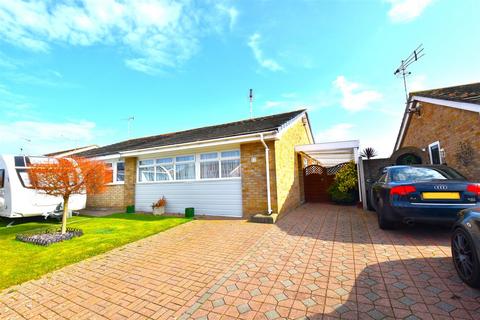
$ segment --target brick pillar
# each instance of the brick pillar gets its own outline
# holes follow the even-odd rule
[[[267,212],[266,170],[265,159],[265,148],[261,142],[253,142],[240,145],[241,152],[242,187],[243,217],[248,219],[254,214]],[[277,198],[275,162],[275,146],[273,141],[266,142],[270,150],[269,155],[270,183],[271,201],[272,211],[277,214]],[[252,157],[255,157],[256,162],[252,162]]]
[[[135,193],[136,175],[137,157],[129,157],[125,159],[125,173],[124,196],[124,206],[135,204]]]

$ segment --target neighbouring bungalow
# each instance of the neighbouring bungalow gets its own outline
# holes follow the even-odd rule
[[[79,147],[71,149],[53,152],[45,154],[44,155],[44,156],[56,158],[66,157],[70,156],[74,156],[79,153],[91,150],[100,147],[97,145],[89,145],[87,146]]]
[[[406,150],[417,150],[416,162],[423,163],[427,162],[433,164],[446,164],[456,169],[472,180],[480,181],[480,83],[474,83],[465,85],[415,92],[411,93],[405,112],[395,146],[395,151]]]
[[[249,218],[254,214],[272,212],[282,214],[300,205],[304,200],[302,168],[315,160],[304,153],[295,150],[296,146],[313,144],[314,140],[306,109],[286,113],[166,134],[133,139],[82,152],[76,155],[105,161],[111,168],[111,179],[106,192],[100,195],[88,196],[87,207],[94,208],[124,208],[129,205],[134,205],[137,211],[152,212],[151,205],[163,196],[167,199],[166,213],[183,213],[186,207],[195,207],[195,214]]]

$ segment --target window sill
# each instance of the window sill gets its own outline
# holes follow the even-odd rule
[[[108,183],[105,185],[110,186],[119,185],[123,185],[126,183],[122,182],[111,182],[113,183]]]

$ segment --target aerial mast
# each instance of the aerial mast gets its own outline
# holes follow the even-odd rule
[[[400,66],[395,70],[394,75],[398,76],[403,78],[404,89],[405,91],[406,103],[408,103],[408,93],[406,77],[412,74],[410,73],[412,72],[407,71],[407,69],[410,65],[418,60],[422,57],[424,56],[423,50],[424,52],[423,44],[421,44],[404,60],[402,60]]]
[[[249,93],[250,109],[250,118],[253,118],[253,89],[249,89]]]

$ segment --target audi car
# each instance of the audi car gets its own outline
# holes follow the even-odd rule
[[[472,287],[476,288],[480,288],[480,208],[465,209],[459,213],[459,218],[454,225],[451,240],[452,259],[455,267],[460,278],[466,283]]]
[[[377,213],[379,228],[384,229],[393,229],[400,223],[412,224],[416,222],[439,223],[454,223],[457,219],[458,212],[464,209],[479,206],[480,196],[480,184],[468,181],[464,176],[455,170],[445,165],[399,165],[384,168],[382,176],[372,185],[371,202]]]

